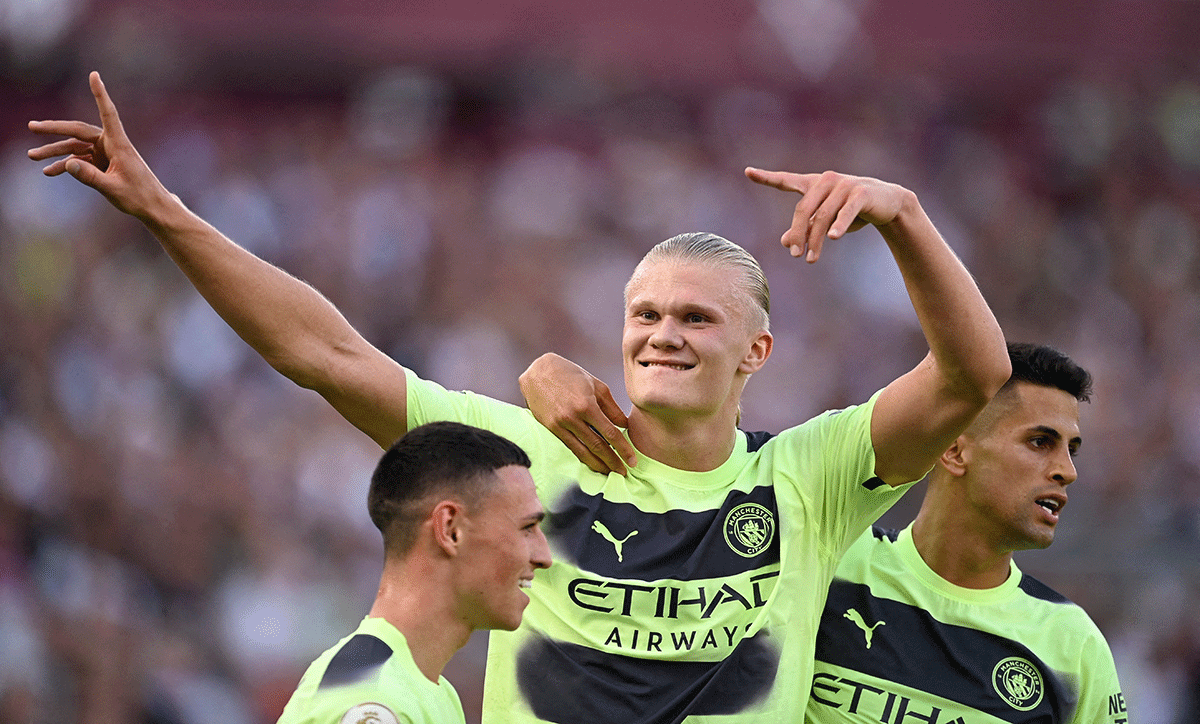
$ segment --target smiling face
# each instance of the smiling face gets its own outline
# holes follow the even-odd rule
[[[469,514],[462,528],[461,557],[458,566],[459,615],[470,624],[471,628],[512,630],[518,627],[529,599],[524,590],[530,586],[536,570],[546,568],[552,563],[549,547],[540,526],[544,513],[528,469],[514,465],[498,469],[491,491]]]
[[[740,273],[728,264],[666,258],[642,263],[628,285],[622,348],[627,393],[635,407],[649,414],[666,419],[684,416],[710,416],[724,411],[734,415],[747,377],[761,367],[770,351],[770,334],[762,329],[749,298],[740,285]]]
[[[1067,502],[1066,488],[1077,476],[1072,458],[1081,444],[1079,425],[1079,403],[1070,393],[1020,381],[997,396],[983,414],[961,438],[964,471],[962,475],[964,525],[986,534],[993,548],[1006,551],[1045,548],[1051,544],[1060,515]]]

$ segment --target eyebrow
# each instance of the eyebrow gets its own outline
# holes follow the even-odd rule
[[[658,300],[649,300],[643,297],[632,298],[627,306],[629,311],[642,310],[648,308],[652,308],[665,311],[674,314],[688,314],[696,312],[709,316],[725,315],[725,311],[721,304],[705,301],[690,300],[666,302]]]
[[[1063,441],[1063,436],[1060,431],[1052,427],[1044,425],[1037,425],[1032,428],[1032,432],[1038,432],[1049,436],[1053,438],[1057,441]],[[1068,441],[1068,445],[1073,445],[1077,448],[1082,445],[1082,438],[1079,436],[1075,436]]]

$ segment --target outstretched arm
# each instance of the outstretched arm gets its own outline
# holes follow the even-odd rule
[[[912,191],[874,179],[832,173],[802,174],[746,169],[746,175],[754,182],[802,195],[795,208],[791,226],[780,241],[811,264],[819,259],[825,238],[836,239],[869,223],[878,229],[895,258],[931,352],[915,368],[888,385],[875,405],[870,432],[876,455],[876,474],[892,486],[921,477],[1007,380],[1011,371],[1002,330],[968,271],[938,233]]]
[[[79,121],[32,121],[29,130],[42,135],[67,137],[28,151],[32,160],[56,159],[43,169],[48,177],[67,173],[101,193],[120,210],[141,220],[198,290],[227,323],[273,367],[298,384],[322,394],[344,417],[385,448],[407,430],[405,370],[361,337],[329,301],[309,285],[246,251],[195,214],[159,182],[127,137],[115,107],[97,72],[88,77],[99,111],[101,127]]]
[[[583,462],[593,471],[604,473],[615,472],[623,476],[627,473],[626,463],[631,466],[637,464],[634,448],[617,427],[628,427],[627,417],[614,400],[608,386],[579,366],[556,354],[548,353],[535,360],[519,378],[522,393],[534,418],[553,433]]]

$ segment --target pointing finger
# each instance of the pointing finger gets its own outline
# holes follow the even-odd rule
[[[807,192],[811,185],[819,176],[815,174],[799,174],[787,172],[769,171],[748,166],[745,170],[745,175],[754,182],[781,190],[794,192],[803,194]]]
[[[111,135],[124,140],[125,134],[116,108],[107,92],[98,72],[92,71],[89,76],[89,83],[97,104],[103,128]]]

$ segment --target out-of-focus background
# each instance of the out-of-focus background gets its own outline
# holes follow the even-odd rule
[[[324,291],[371,341],[403,363],[444,384],[518,401],[517,374],[544,350],[578,360],[620,390],[620,287],[650,244],[684,230],[712,230],[745,245],[763,261],[774,291],[775,357],[747,388],[744,426],[775,431],[825,409],[860,401],[921,359],[924,344],[888,253],[872,229],[831,245],[814,268],[792,259],[778,245],[795,199],[745,181],[743,166],[870,174],[910,187],[977,277],[1010,339],[1052,343],[1095,373],[1095,400],[1084,408],[1080,472],[1053,549],[1019,556],[1021,566],[1084,606],[1109,637],[1135,722],[1157,724],[1200,722],[1200,366],[1200,3],[1193,0],[824,0],[376,2],[365,0],[2,0],[0,13],[0,511],[0,720],[5,722],[272,723],[310,659],[357,624],[375,593],[381,549],[364,509],[366,483],[379,451],[315,397],[276,375],[213,315],[144,229],[69,177],[46,180],[24,151],[41,142],[24,128],[30,118],[97,118],[85,74],[100,69],[135,143],[168,187],[234,239]],[[449,669],[475,720],[486,639],[477,635]],[[886,518],[899,526],[916,512],[919,488]]]

